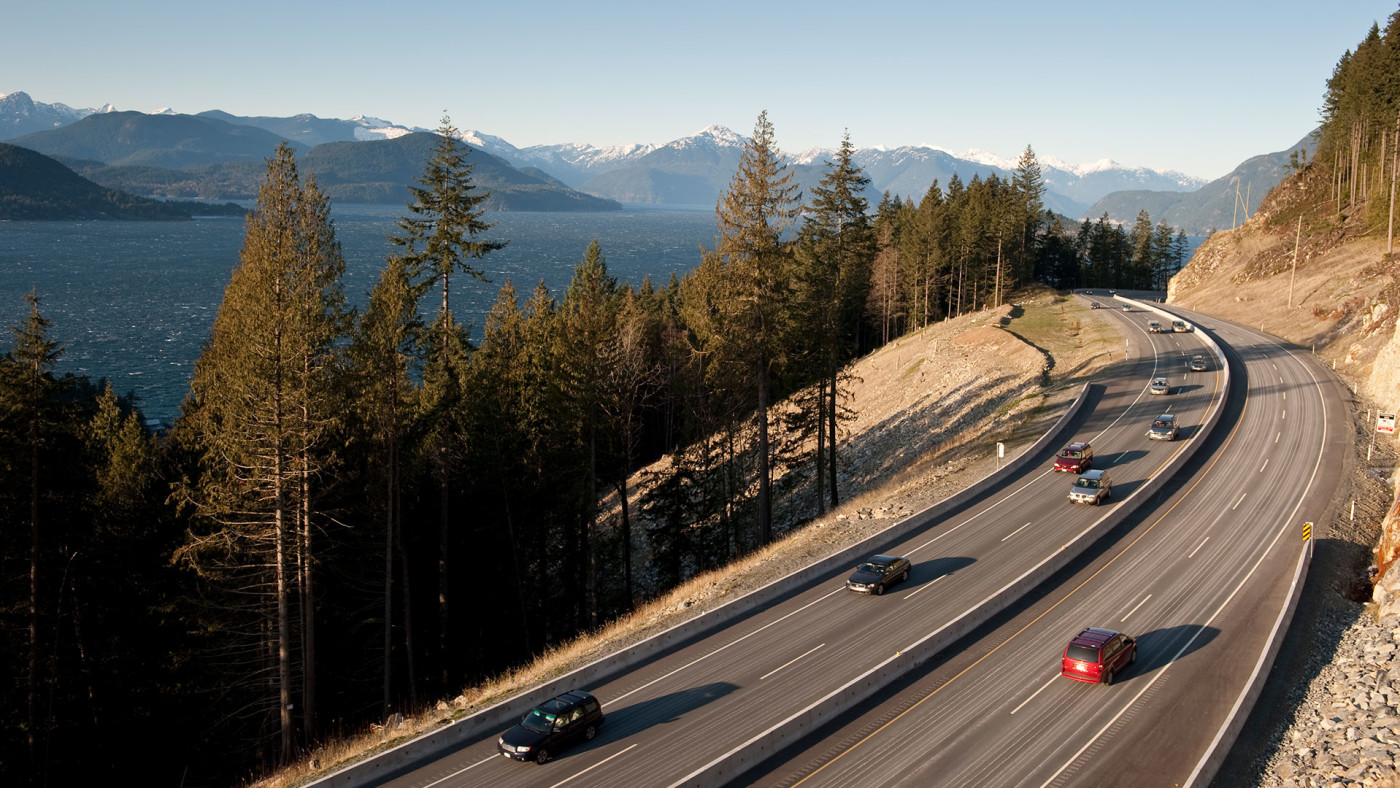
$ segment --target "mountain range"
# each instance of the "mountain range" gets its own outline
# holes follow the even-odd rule
[[[424,148],[427,131],[365,116],[342,120],[304,114],[292,117],[236,116],[218,110],[192,114],[118,112],[110,106],[87,110],[35,102],[22,92],[0,96],[0,139],[51,155],[97,183],[145,195],[248,199],[254,195],[264,159],[284,140],[301,149],[310,170],[335,200],[400,203],[422,163],[411,159]],[[502,138],[473,130],[462,131],[461,138],[474,149],[475,179],[493,193],[493,208],[535,210],[610,210],[624,203],[713,205],[734,174],[746,138],[720,126],[711,126],[695,134],[660,145],[595,146],[575,143],[518,148]],[[1226,226],[1237,201],[1247,215],[1282,176],[1294,150],[1310,151],[1307,138],[1286,151],[1251,158],[1226,177],[1210,182],[1176,172],[1127,167],[1108,160],[1077,166],[1038,154],[1047,208],[1067,217],[1132,222],[1140,210],[1196,236]],[[962,179],[1012,176],[1017,162],[976,151],[957,155],[931,146],[857,149],[854,160],[871,179],[871,202],[884,193],[920,200],[935,181],[944,187],[954,175]],[[804,193],[818,183],[834,150],[816,149],[788,156],[790,168]]]

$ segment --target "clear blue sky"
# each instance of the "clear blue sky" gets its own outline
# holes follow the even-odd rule
[[[789,152],[837,145],[846,129],[856,147],[932,145],[958,153],[975,148],[1013,159],[1029,144],[1040,155],[1079,164],[1103,159],[1215,179],[1250,156],[1286,149],[1316,126],[1324,85],[1339,57],[1400,7],[1396,0],[1152,2],[1108,0],[1062,3],[979,0],[904,2],[711,2],[692,4],[603,0],[559,2],[419,0],[411,3],[169,0],[45,0],[7,3],[0,20],[0,93],[24,91],[39,102],[148,111],[166,107],[189,114],[215,108],[239,115],[377,116],[399,124],[435,127],[445,110],[458,127],[497,135],[518,146],[570,142],[604,145],[667,142],[717,123],[749,135],[760,110],[768,110],[780,147]]]

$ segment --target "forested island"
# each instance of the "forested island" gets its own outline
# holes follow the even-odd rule
[[[80,176],[56,160],[22,147],[0,142],[0,220],[62,220],[85,219],[142,220],[188,220],[196,216],[242,216],[247,210],[234,203],[198,203],[187,201],[163,201],[140,197],[100,186]]]

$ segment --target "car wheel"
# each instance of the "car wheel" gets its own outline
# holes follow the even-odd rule
[[[901,581],[907,581],[909,577],[909,570],[906,569],[901,576]]]
[[[538,764],[544,764],[549,761],[550,755],[547,749],[540,749],[535,756],[535,762]]]
[[[584,735],[584,740],[591,740],[595,738],[598,729],[594,725],[590,725],[585,728]]]
[[[1105,686],[1112,685],[1115,677],[1113,670],[1109,670],[1105,672],[1102,682]]]
[[[882,595],[884,590],[884,586],[882,583],[876,585],[874,589],[874,595]]]
[[[1128,664],[1131,665],[1135,664],[1137,655],[1135,649],[1131,657]]]

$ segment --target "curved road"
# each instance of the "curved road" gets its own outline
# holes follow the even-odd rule
[[[1268,670],[1260,657],[1284,610],[1299,563],[1307,559],[1302,523],[1321,519],[1329,505],[1350,432],[1335,384],[1305,353],[1279,345],[1275,339],[1204,316],[1182,313],[1228,345],[1235,382],[1246,382],[1212,441],[1218,444],[1160,505],[1143,509],[1091,555],[1061,573],[1015,609],[963,641],[961,649],[779,755],[746,777],[745,784],[772,786],[1061,786],[1176,786],[1205,783],[1217,762],[1205,760],[1255,670]],[[1060,656],[1069,637],[1087,625],[1123,630],[1138,637],[1139,658],[1111,687],[1081,684],[1058,676]],[[1155,339],[1162,353],[1169,353],[1181,334]]]
[[[1147,336],[1141,315],[1120,315],[1138,328],[1128,336],[1129,359],[1115,365],[1094,405],[1076,429],[1075,438],[1093,440],[1098,465],[1111,465],[1115,476],[1113,504],[1102,507],[1074,506],[1065,499],[1073,477],[1051,471],[1048,452],[1036,468],[962,509],[925,524],[882,551],[908,555],[915,564],[910,580],[881,597],[859,596],[843,589],[847,570],[826,575],[725,628],[588,689],[602,701],[608,719],[596,740],[570,749],[543,766],[515,763],[495,754],[497,730],[432,763],[401,775],[388,784],[403,786],[601,786],[676,785],[708,781],[698,776],[707,764],[724,761],[735,748],[780,725],[819,698],[910,646],[914,634],[937,630],[1049,556],[1110,511],[1185,445],[1220,392],[1217,370],[1185,376],[1183,354],[1203,352],[1193,334]],[[1149,442],[1144,434],[1153,417],[1166,410],[1167,399],[1186,429],[1176,443]],[[1174,377],[1179,391],[1165,398],[1147,395],[1147,381],[1160,373]]]

